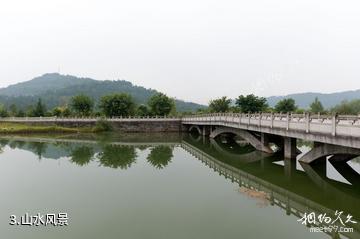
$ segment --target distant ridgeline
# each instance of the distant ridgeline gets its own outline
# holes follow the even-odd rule
[[[294,99],[299,108],[308,108],[309,106],[314,100],[317,97],[320,102],[322,103],[325,108],[331,108],[345,100],[349,101],[353,100],[360,99],[360,90],[355,90],[353,91],[348,91],[333,93],[326,94],[318,93],[311,93],[313,92],[304,93],[292,94],[284,96],[272,96],[267,98],[267,103],[268,101],[269,106],[273,107],[275,106],[277,102],[286,98],[290,98]]]
[[[143,87],[134,85],[130,82],[123,80],[109,81],[111,80],[101,81],[88,78],[80,78],[68,75],[61,75],[57,73],[48,73],[28,81],[16,84],[0,89],[0,103],[8,107],[14,103],[18,108],[24,110],[31,105],[35,105],[39,98],[41,98],[48,108],[51,109],[56,106],[67,104],[72,96],[80,94],[85,94],[97,101],[101,96],[113,93],[126,93],[131,94],[137,104],[146,104],[149,98],[158,91],[151,89],[147,89]],[[181,100],[175,100],[176,108],[178,112],[195,111],[200,108],[204,108],[205,106],[190,102],[186,102]]]

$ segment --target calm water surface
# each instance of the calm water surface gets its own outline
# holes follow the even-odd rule
[[[354,233],[329,235],[324,233],[309,232],[309,228],[297,221],[304,212],[332,213],[337,209],[351,214],[355,220],[360,219],[360,188],[359,180],[360,164],[354,159],[347,164],[334,165],[330,163],[308,167],[282,160],[280,155],[269,156],[255,151],[249,146],[226,140],[210,141],[194,135],[138,135],[109,135],[13,137],[0,137],[0,181],[1,187],[0,222],[1,238],[15,239],[20,238],[38,239],[47,238],[131,238],[159,239],[164,238],[224,239],[231,238],[342,238],[346,236],[350,238],[359,238],[359,226],[354,227]],[[10,215],[23,216],[27,211],[30,215],[65,212],[69,215],[69,227],[40,226],[9,226]],[[309,150],[304,145],[302,150]]]

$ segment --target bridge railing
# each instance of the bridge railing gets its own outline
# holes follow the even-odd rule
[[[240,128],[270,128],[297,131],[304,131],[307,133],[316,133],[347,136],[356,137],[360,137],[360,116],[346,115],[330,115],[312,114],[306,113],[302,114],[280,113],[257,113],[253,114],[247,113],[216,113],[214,114],[205,114],[186,116],[182,118],[182,123],[205,124],[210,125],[215,124]]]
[[[130,116],[128,117],[112,117],[108,118],[98,117],[0,117],[0,122],[62,122],[60,121],[69,122],[81,122],[105,120],[110,121],[137,121],[158,120],[181,120],[181,118],[174,116]]]

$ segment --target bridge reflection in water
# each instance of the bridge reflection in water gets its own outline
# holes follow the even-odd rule
[[[317,215],[325,214],[334,218],[336,210],[344,212],[343,215],[351,214],[357,223],[360,219],[360,190],[359,186],[360,176],[346,162],[332,163],[334,167],[339,173],[353,176],[346,179],[354,185],[346,184],[326,177],[326,165],[322,163],[320,164],[300,164],[304,171],[296,169],[295,161],[284,159],[284,165],[273,163],[282,159],[280,155],[270,155],[256,151],[240,150],[235,147],[242,148],[232,142],[224,142],[195,135],[189,135],[183,138],[182,145],[184,149],[202,162],[207,166],[227,179],[237,183],[243,192],[250,193],[250,196],[268,201],[270,205],[276,206],[284,210],[286,215],[294,215],[300,219],[306,214],[313,212]],[[348,233],[326,233],[333,238],[360,238],[360,224],[349,224],[355,231]],[[326,224],[306,225],[309,226],[327,226]],[[343,226],[339,222],[334,224],[340,227]]]
[[[333,238],[360,238],[360,189],[359,185],[360,179],[359,175],[347,162],[329,162],[351,185],[328,178],[326,172],[326,164],[301,164],[302,170],[298,170],[294,160],[284,160],[282,154],[274,154],[270,155],[256,150],[244,142],[238,142],[228,138],[222,138],[212,139],[198,135],[186,134],[181,136],[177,134],[173,135],[153,135],[148,137],[131,135],[124,137],[113,138],[103,137],[63,137],[59,138],[33,137],[1,137],[0,142],[2,146],[6,145],[31,151],[41,156],[48,154],[49,158],[70,157],[71,161],[81,166],[85,165],[97,157],[101,166],[114,168],[125,169],[129,168],[136,160],[136,153],[135,148],[152,148],[147,158],[148,162],[153,166],[160,169],[164,168],[171,163],[173,147],[181,147],[223,177],[239,185],[240,191],[258,199],[263,203],[278,207],[284,210],[284,215],[294,215],[300,219],[307,213],[313,212],[317,215],[324,214],[334,217],[336,210],[343,211],[343,215],[352,214],[353,220],[359,223],[349,225],[355,231],[347,233],[326,233]],[[57,147],[58,150],[47,150],[49,146]],[[54,151],[57,156],[49,156],[50,151]],[[315,226],[327,226],[318,224]],[[341,226],[338,221],[336,225]],[[276,163],[280,161],[284,164]]]

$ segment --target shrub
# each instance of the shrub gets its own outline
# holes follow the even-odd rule
[[[99,119],[96,123],[96,124],[93,130],[95,132],[102,132],[111,131],[112,129],[112,125],[107,120],[103,119]]]

